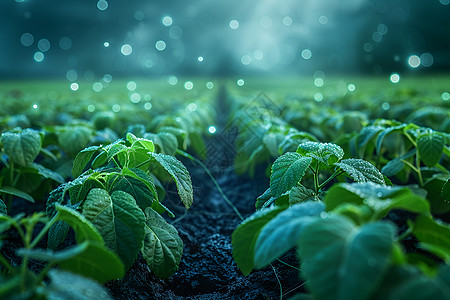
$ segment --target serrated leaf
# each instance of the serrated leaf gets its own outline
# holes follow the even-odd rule
[[[308,156],[312,157],[325,164],[329,166],[338,161],[342,159],[344,153],[343,149],[339,146],[335,144],[329,143],[310,142],[306,142],[299,145],[297,152],[303,156]]]
[[[77,300],[81,299],[86,300],[98,300],[96,299],[111,300],[113,299],[108,293],[105,288],[96,282],[87,278],[69,272],[53,269],[49,271],[50,283],[46,286],[45,291],[48,300],[54,300],[62,299],[69,300]]]
[[[0,193],[4,193],[18,197],[26,200],[33,203],[35,202],[32,196],[22,191],[10,186],[3,186],[1,187],[0,188]]]
[[[154,152],[155,148],[153,142],[150,140],[142,138],[137,138],[133,143],[131,147],[141,147],[145,149],[150,152]]]
[[[184,165],[173,156],[157,153],[150,153],[155,159],[171,176],[175,182],[177,187],[178,193],[182,202],[187,209],[192,205],[193,199],[193,191],[191,179],[189,173]]]
[[[124,262],[126,269],[129,269],[136,259],[139,251],[141,249],[145,233],[144,228],[145,217],[143,212],[137,205],[134,198],[129,194],[122,191],[115,191],[110,196],[106,190],[95,188],[88,193],[83,208],[83,214],[97,229],[102,236],[106,246],[113,250],[121,259]]]
[[[422,161],[424,162],[426,166],[431,167],[438,163],[442,155],[445,143],[445,137],[441,133],[430,130],[418,136],[417,142],[417,146],[418,152]]]
[[[72,172],[73,177],[75,178],[82,174],[83,171],[86,166],[91,159],[94,154],[100,147],[98,146],[91,146],[80,151],[76,156],[73,163]]]
[[[172,275],[178,268],[181,258],[183,250],[183,243],[175,227],[168,223],[156,212],[150,208],[145,209],[146,216],[146,220],[144,244],[141,251],[150,269],[157,276],[164,279]]]
[[[273,196],[277,197],[286,192],[299,183],[303,177],[305,173],[312,161],[312,157],[303,157],[297,153],[289,152],[276,159],[272,166],[271,174],[270,179],[270,188],[272,192]]]
[[[440,221],[434,220],[431,218],[423,215],[419,215],[414,222],[413,233],[417,238],[420,242],[423,248],[443,259],[446,263],[450,262],[450,225]]]
[[[319,218],[307,225],[300,237],[298,246],[302,262],[302,273],[307,279],[312,294],[314,298],[326,300],[347,300],[351,299],[366,300],[375,292],[390,264],[391,251],[393,247],[394,229],[390,223],[380,222],[366,224],[362,227],[357,227],[347,218],[337,215],[330,215],[323,219]]]
[[[248,275],[254,267],[254,261],[255,243],[263,227],[278,214],[284,210],[284,208],[276,207],[264,209],[258,211],[243,221],[235,230],[232,235],[233,257],[238,267],[244,275]]]
[[[352,159],[346,159],[334,164],[336,166],[340,168],[346,172],[352,179],[358,182],[372,182],[380,184],[385,184],[384,177],[377,168],[368,162],[364,160],[360,159],[356,159],[350,158]]]
[[[297,186],[299,187],[293,187],[289,192],[289,202],[291,205],[304,202],[310,200],[317,200],[318,196],[315,194],[313,190],[306,188],[302,186]]]
[[[325,205],[322,203],[309,201],[299,204],[293,205],[273,218],[264,226],[259,234],[255,244],[254,264],[256,268],[263,268],[295,246],[306,225],[314,221],[325,209]]]
[[[0,141],[3,146],[5,154],[7,154],[10,160],[17,164],[22,166],[26,166],[32,163],[38,155],[41,149],[41,137],[37,131],[32,129],[25,129],[20,132],[12,132],[12,131],[1,133]]]

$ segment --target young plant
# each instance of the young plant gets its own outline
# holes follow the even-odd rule
[[[34,162],[38,155],[41,153],[52,156],[51,154],[41,147],[42,140],[41,135],[38,131],[31,129],[26,129],[16,128],[1,134],[0,141],[0,159],[4,166],[1,170],[0,177],[0,195],[5,194],[4,198],[7,204],[8,209],[10,209],[13,195],[31,202],[35,202],[33,198],[29,193],[38,188],[44,178],[48,178],[62,184],[65,180],[57,173],[50,170],[38,163]]]
[[[348,159],[342,159],[344,155],[343,149],[339,145],[328,143],[310,142],[306,142],[299,145],[296,152],[288,152],[276,159],[272,166],[270,181],[270,186],[263,195],[259,196],[256,205],[257,209],[267,207],[275,202],[278,205],[284,205],[298,203],[310,199],[318,199],[322,197],[323,190],[334,178],[338,178],[345,175],[357,182],[372,182],[385,185],[385,180],[382,174],[371,164],[365,160],[352,158]],[[311,173],[313,181],[308,188],[301,182],[306,173]],[[322,170],[327,170],[331,175],[327,177],[323,176]]]
[[[105,246],[99,233],[80,213],[57,204],[55,208],[56,212],[54,217],[50,220],[42,213],[35,213],[27,218],[20,215],[13,217],[7,216],[4,210],[0,212],[0,246],[7,235],[16,234],[21,238],[24,247],[17,250],[15,254],[21,258],[21,263],[17,265],[12,263],[0,253],[0,264],[1,268],[0,281],[3,285],[0,289],[0,298],[17,299],[44,299],[56,297],[62,298],[73,297],[87,299],[96,299],[100,294],[109,299],[107,293],[97,282],[101,283],[122,277],[124,273],[124,266],[117,256]],[[38,244],[44,237],[54,223],[64,221],[74,229],[77,245],[55,252],[37,248]],[[37,274],[33,271],[30,265],[31,261],[42,261],[46,263]],[[42,223],[46,225],[39,232],[35,232],[37,223]],[[43,282],[48,276],[50,280],[50,285]],[[73,287],[67,290],[62,287]]]
[[[183,245],[176,229],[162,218],[160,214],[167,211],[171,217],[173,214],[160,203],[158,192],[161,188],[153,172],[164,170],[172,177],[176,184],[181,201],[187,209],[191,206],[193,199],[192,183],[188,172],[182,163],[172,156],[154,152],[155,148],[152,141],[137,137],[128,132],[127,141],[121,140],[106,146],[94,146],[84,149],[76,156],[72,171],[75,180],[61,186],[50,195],[47,205],[47,214],[54,215],[54,203],[61,203],[70,208],[79,210],[99,231],[107,247],[113,250],[121,259],[127,269],[131,267],[140,251],[151,269],[157,276],[164,278],[168,277],[176,271],[181,258]],[[67,233],[67,225],[59,223],[54,225],[49,236],[49,245],[54,248],[64,239]],[[91,168],[83,172],[89,163]]]

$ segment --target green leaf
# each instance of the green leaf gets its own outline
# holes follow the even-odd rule
[[[49,271],[50,284],[45,287],[45,293],[49,300],[65,299],[66,300],[95,300],[99,299],[110,300],[114,299],[108,294],[105,288],[96,282],[87,278],[64,271],[62,271],[55,269]]]
[[[167,278],[173,274],[178,268],[181,258],[183,250],[183,243],[175,227],[168,223],[156,212],[150,208],[145,209],[146,216],[145,237],[143,247],[141,251],[151,271],[155,273],[155,275],[161,278]]]
[[[61,243],[66,239],[68,232],[70,228],[68,224],[66,222],[62,221],[56,221],[51,227],[48,234],[47,244],[48,248],[53,249],[51,250],[56,250]]]
[[[150,153],[155,159],[171,176],[175,182],[177,187],[178,193],[182,202],[188,210],[192,204],[193,200],[193,191],[191,179],[189,173],[184,165],[174,157],[169,155],[162,154],[156,153]]]
[[[344,300],[355,299],[362,300],[369,299],[372,293],[376,291],[389,266],[391,253],[393,247],[394,227],[388,223],[382,222],[370,223],[358,228],[349,219],[336,215],[330,215],[323,219],[318,219],[307,226],[300,238],[298,245],[302,261],[302,273],[308,281],[311,292],[314,298],[326,300]]]
[[[449,201],[450,203],[450,177],[445,183],[442,188],[441,193],[441,197],[447,201]]]
[[[142,246],[145,232],[144,230],[145,216],[141,209],[137,205],[134,198],[129,194],[122,191],[116,191],[109,195],[107,191],[97,188],[93,188],[89,193],[86,198],[83,208],[83,215],[95,226],[102,236],[106,246],[113,250],[121,259],[124,262],[126,269],[129,269],[136,259],[138,253]]]
[[[376,152],[379,153],[380,153],[381,148],[385,137],[389,134],[393,132],[397,132],[403,130],[404,127],[405,129],[406,124],[401,124],[401,125],[389,127],[380,132],[377,137],[376,142]]]
[[[386,176],[390,177],[395,175],[403,169],[404,165],[404,164],[400,159],[396,158],[387,163],[381,170],[381,173]]]
[[[352,159],[346,159],[334,164],[336,166],[340,168],[346,172],[352,179],[358,182],[372,182],[380,184],[385,184],[384,177],[377,168],[368,162],[364,160],[360,159],[356,159],[350,158]]]
[[[445,143],[445,137],[441,133],[432,131],[431,129],[420,135],[417,140],[417,147],[420,158],[424,162],[426,166],[431,167],[438,163],[442,155]]]
[[[417,213],[429,213],[429,205],[427,200],[420,196],[415,194],[407,187],[393,187],[380,185],[369,182],[367,183],[347,183],[335,184],[328,192],[324,199],[328,211],[339,209],[340,206],[351,203],[352,204],[365,205],[371,208],[375,217],[382,218],[392,209],[401,209]]]
[[[133,143],[131,146],[132,148],[135,147],[139,147],[143,148],[148,151],[150,152],[154,152],[155,148],[155,147],[152,141],[147,139],[141,138],[137,138]]]
[[[312,161],[312,157],[303,157],[297,153],[289,152],[276,159],[272,166],[271,174],[270,179],[270,188],[274,197],[276,197],[288,191],[299,183],[303,177],[305,173]]]
[[[318,196],[315,194],[313,190],[306,188],[302,186],[297,186],[292,188],[289,192],[289,204],[291,205],[304,202],[310,200],[315,201],[313,200],[318,200]]]
[[[238,267],[244,275],[248,275],[254,267],[254,262],[255,244],[262,229],[267,223],[277,215],[284,210],[284,208],[272,207],[273,208],[261,209],[242,222],[235,230],[232,235],[233,257]]]
[[[13,162],[18,164],[22,166],[26,166],[32,163],[38,155],[41,149],[41,137],[37,131],[32,129],[26,129],[19,132],[12,132],[12,131],[1,133],[0,141],[3,145],[4,151]]]
[[[111,188],[111,192],[116,191],[123,191],[129,194],[133,197],[140,208],[144,211],[147,207],[151,206],[155,198],[156,190],[154,186],[149,188],[153,182],[149,181],[151,177],[146,174],[142,170],[136,169],[145,174],[147,180],[140,178],[129,170],[129,175],[134,174],[134,176],[121,176],[116,180],[114,184]]]
[[[446,263],[450,263],[450,228],[449,224],[444,223],[440,220],[441,221],[434,220],[431,218],[423,215],[419,215],[416,219],[414,224],[413,233],[417,237],[420,242],[422,247],[427,250],[439,257],[443,259]]]
[[[73,209],[63,206],[57,203],[55,206],[56,210],[59,212],[58,216],[58,220],[66,222],[69,225],[74,229],[76,242],[79,244],[87,240],[96,242],[103,245],[103,240],[100,234],[96,228],[81,214],[77,211]]]
[[[259,234],[255,244],[254,264],[256,268],[263,268],[295,246],[306,225],[315,220],[325,209],[324,203],[309,201],[299,204],[293,205],[273,218],[264,226]]]
[[[0,199],[0,215],[7,215],[7,207],[5,203]]]
[[[92,146],[82,150],[77,154],[73,163],[72,172],[73,177],[75,178],[82,174],[83,171],[86,166],[91,159],[94,154],[100,147],[98,146]]]
[[[450,195],[445,193],[449,186],[448,182],[450,179],[450,174],[434,174],[431,178],[426,181],[424,187],[428,193],[426,197],[430,201],[431,212],[435,214],[442,214],[450,211]],[[446,187],[446,189],[443,188]]]
[[[124,274],[124,269],[123,265],[116,255],[102,245],[95,242],[86,241],[81,244],[56,252],[48,250],[32,249],[20,249],[17,251],[18,255],[24,256],[34,260],[44,261],[58,264],[62,269],[93,278],[101,283],[114,279],[121,278]]]
[[[3,186],[1,187],[0,188],[0,193],[4,193],[12,195],[26,200],[33,203],[35,202],[32,196],[13,187],[9,186]]]
[[[51,179],[59,183],[64,183],[65,181],[63,177],[59,174],[45,167],[40,164],[36,163],[31,163],[31,167],[37,170],[39,174],[45,178]]]
[[[299,145],[297,152],[303,156],[309,156],[314,158],[328,166],[332,165],[343,158],[344,152],[342,148],[336,144],[328,143],[306,142]]]
[[[89,142],[92,136],[92,130],[87,127],[78,125],[76,126],[63,126],[57,133],[59,143],[64,150],[66,152],[74,156],[81,150],[84,149]]]

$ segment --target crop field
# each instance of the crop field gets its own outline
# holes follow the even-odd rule
[[[322,86],[309,78],[278,78],[250,77],[243,81],[230,78],[211,80],[199,77],[173,85],[164,80],[118,80],[108,83],[79,82],[76,91],[66,81],[4,81],[0,83],[0,231],[1,299],[12,299],[358,299],[448,299],[450,288],[450,228],[448,224],[450,211],[450,111],[449,76],[437,75],[406,77],[395,83],[387,78],[328,78]]]

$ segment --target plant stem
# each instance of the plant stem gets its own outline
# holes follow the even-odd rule
[[[59,212],[57,212],[53,218],[48,222],[47,222],[45,226],[39,233],[31,243],[29,248],[34,248],[45,235],[54,223],[56,222],[59,215]]]
[[[0,255],[0,264],[4,266],[10,273],[15,273],[15,270],[8,261],[1,253]]]
[[[314,184],[315,192],[317,195],[319,188],[319,177],[318,179],[319,175],[318,173],[319,169],[319,163],[317,163],[316,169],[314,171]]]
[[[399,236],[397,240],[400,241],[401,241],[411,234],[413,232],[413,228],[412,227],[408,227],[408,229]]]
[[[416,166],[419,179],[420,186],[422,187],[423,185],[423,180],[421,172],[420,164],[420,160],[419,153],[416,153]]]
[[[219,192],[222,197],[226,202],[234,211],[238,217],[242,220],[244,220],[243,216],[240,213],[234,204],[229,199],[224,193],[217,181],[209,170],[203,163],[203,162],[191,155],[181,150],[177,149],[176,153],[177,153],[195,162],[203,168],[213,182],[215,186]]]
[[[336,171],[326,180],[321,184],[320,184],[318,189],[320,190],[322,188],[329,182],[336,177],[346,172],[342,170],[338,170]]]

